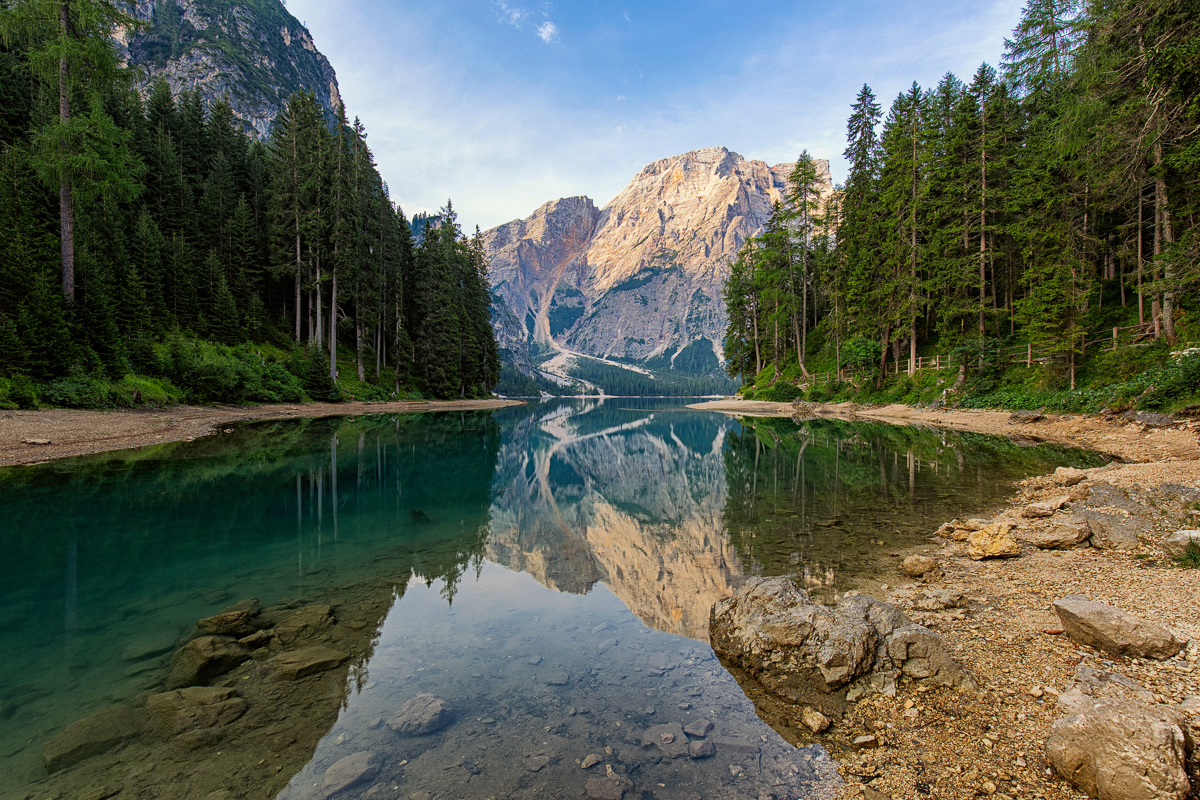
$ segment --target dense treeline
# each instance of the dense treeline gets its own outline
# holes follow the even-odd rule
[[[1001,72],[983,64],[967,83],[949,73],[932,89],[913,86],[895,99],[885,117],[869,86],[862,87],[848,123],[848,179],[829,197],[815,203],[803,156],[786,203],[778,207],[765,231],[746,244],[725,290],[730,312],[726,353],[731,374],[806,377],[809,357],[824,365],[874,366],[881,380],[888,361],[912,374],[919,352],[954,353],[959,382],[980,370],[998,347],[1024,343],[1052,354],[1050,374],[1073,388],[1086,334],[1140,322],[1164,346],[1195,335],[1183,306],[1195,288],[1200,257],[1200,14],[1184,0],[1028,0],[1019,25],[1007,41]]]
[[[122,18],[119,4],[107,0],[23,1],[0,4],[0,273],[0,392],[0,402],[51,402],[91,405],[131,401],[139,388],[159,399],[260,400],[336,399],[344,392],[379,398],[414,389],[440,398],[488,394],[500,376],[481,241],[463,238],[450,205],[418,244],[374,164],[362,124],[340,116],[331,127],[313,94],[293,94],[266,143],[249,139],[225,99],[206,107],[196,92],[174,97],[166,82],[155,83],[144,100],[131,90],[128,71],[119,68],[107,31]],[[56,25],[66,7],[70,25]]]

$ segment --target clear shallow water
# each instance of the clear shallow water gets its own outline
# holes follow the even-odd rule
[[[706,645],[708,608],[752,574],[797,574],[820,596],[893,574],[895,549],[912,546],[947,518],[985,511],[1007,493],[1014,479],[1064,463],[1094,463],[1085,455],[984,437],[830,421],[746,420],[683,409],[680,401],[555,401],[482,414],[320,420],[245,426],[230,436],[0,472],[4,552],[0,572],[0,796],[116,790],[115,796],[204,796],[223,785],[234,796],[319,797],[325,768],[344,755],[370,750],[382,761],[378,776],[338,796],[582,796],[586,781],[611,766],[639,791],[658,797],[737,795],[813,796],[830,781],[820,748],[794,749],[763,723]],[[256,717],[257,662],[239,668],[252,710],[218,742],[191,749],[144,740],[47,778],[40,757],[43,743],[84,715],[160,690],[170,650],[190,634],[195,621],[247,596],[269,606],[329,603],[337,619],[333,643],[353,655],[349,672],[329,673],[341,687],[298,699],[309,723]],[[659,748],[640,745],[644,729],[704,717],[716,724],[711,736],[733,737],[709,760],[663,759]],[[442,696],[456,708],[454,724],[434,736],[400,740],[378,721],[421,690]],[[280,769],[270,776],[220,760],[260,748]],[[604,758],[587,772],[574,762],[593,752]],[[292,730],[290,744],[270,744]]]

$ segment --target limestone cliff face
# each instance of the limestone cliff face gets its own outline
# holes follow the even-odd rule
[[[716,367],[727,318],[720,288],[742,243],[763,228],[775,200],[782,200],[793,164],[772,165],[747,159],[724,148],[708,148],[657,161],[645,167],[615,199],[599,213],[585,196],[549,202],[526,220],[515,221],[486,232],[484,240],[492,260],[491,281],[517,319],[523,322],[525,340],[536,350],[550,348],[604,358],[629,359],[668,369],[683,350],[694,344],[713,354],[709,362]],[[817,161],[825,193],[832,190],[827,161]]]
[[[296,91],[312,91],[331,120],[342,105],[336,74],[326,58],[316,49],[309,31],[288,12],[279,0],[149,0],[138,4],[135,13],[148,24],[137,32],[119,31],[116,38],[128,63],[144,68],[143,93],[161,76],[176,95],[185,90],[199,91],[206,107],[227,95],[237,117],[251,134],[264,139],[289,96]]]

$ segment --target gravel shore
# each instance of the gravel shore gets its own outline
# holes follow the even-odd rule
[[[922,411],[895,405],[872,408],[843,404],[804,408],[805,413],[828,418],[859,419],[948,428],[1074,445],[1106,453],[1120,460],[1092,470],[1074,490],[1056,486],[1046,477],[1032,478],[1017,486],[1006,508],[996,509],[989,522],[1012,524],[1023,553],[1018,558],[972,560],[964,543],[931,534],[931,544],[916,551],[936,559],[945,575],[927,584],[906,581],[899,587],[882,586],[874,593],[941,635],[956,659],[975,676],[983,690],[977,695],[941,688],[902,686],[895,697],[877,696],[863,700],[826,738],[839,757],[847,797],[888,798],[1085,798],[1050,770],[1043,748],[1053,723],[1066,715],[1057,698],[1073,686],[1080,666],[1123,675],[1145,687],[1158,701],[1172,706],[1200,692],[1200,570],[1180,569],[1162,546],[1173,531],[1200,527],[1188,490],[1200,488],[1200,454],[1195,421],[1157,429],[1122,419],[1049,415],[1035,422],[1010,424],[1009,412]],[[1116,606],[1163,626],[1190,644],[1177,656],[1162,662],[1116,657],[1076,643],[1063,634],[1051,602],[1075,593]],[[1029,543],[1078,502],[1043,520],[1023,516],[1025,506],[1071,492],[1073,500],[1084,501],[1090,486],[1117,486],[1133,511],[1122,512],[1140,526],[1134,550],[1097,550],[1085,543],[1075,549],[1041,550]],[[792,417],[792,404],[719,401],[692,406],[735,414]],[[963,594],[965,607],[921,612],[916,605],[931,592]],[[851,742],[861,735],[875,734],[877,747],[855,751]],[[1194,754],[1188,769],[1194,787],[1200,786],[1200,773]],[[788,709],[780,706],[775,713],[786,720]]]

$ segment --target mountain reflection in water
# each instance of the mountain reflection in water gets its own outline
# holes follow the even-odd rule
[[[1086,456],[994,438],[858,423],[734,418],[682,408],[679,400],[548,401],[486,414],[373,417],[243,426],[231,436],[0,472],[0,495],[9,523],[0,578],[0,796],[97,796],[262,797],[282,789],[289,799],[327,796],[326,770],[347,756],[369,752],[379,761],[372,778],[343,789],[337,797],[581,796],[586,782],[613,766],[616,784],[656,796],[818,796],[835,783],[821,747],[794,749],[766,726],[706,645],[709,607],[753,574],[797,574],[820,597],[891,576],[895,550],[920,543],[945,518],[985,511],[1001,499],[1013,479],[1063,463],[1092,464]],[[216,730],[164,740],[147,733],[46,776],[40,748],[74,721],[113,706],[136,709],[163,686],[170,652],[195,635],[194,622],[248,596],[262,600],[264,627],[315,603],[332,607],[332,622],[303,641],[344,652],[345,664],[281,688],[266,659],[252,659],[211,683],[232,688],[248,702],[245,716]],[[433,736],[399,740],[382,721],[421,690],[444,697],[455,707],[455,723]],[[672,759],[640,739],[643,730],[703,718],[717,723],[715,757]],[[594,752],[602,764],[585,771],[575,762]]]

